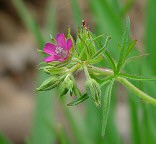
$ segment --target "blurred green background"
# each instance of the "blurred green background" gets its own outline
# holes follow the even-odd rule
[[[66,34],[69,27],[71,27],[71,31],[74,37],[76,37],[77,27],[80,27],[82,19],[86,20],[92,32],[99,34],[105,33],[113,37],[108,47],[114,57],[118,58],[119,49],[117,45],[121,42],[126,16],[129,15],[131,22],[131,39],[137,39],[137,46],[132,55],[149,53],[149,56],[134,63],[130,64],[126,67],[126,71],[130,73],[139,74],[147,76],[149,75],[156,76],[156,70],[155,58],[156,52],[156,0],[85,0],[5,0],[0,0],[0,144],[12,144],[10,143],[21,144],[25,143],[28,144],[156,144],[156,107],[147,104],[140,100],[135,96],[120,85],[116,85],[112,96],[111,109],[106,132],[105,138],[101,138],[101,132],[102,114],[101,109],[96,108],[94,104],[89,100],[78,106],[72,107],[65,106],[70,99],[60,99],[57,94],[58,92],[55,90],[47,92],[42,92],[35,94],[34,90],[47,76],[37,70],[38,63],[43,60],[42,56],[38,54],[37,49],[43,49],[45,42],[50,41],[49,33],[52,33],[55,37],[58,32]],[[133,83],[141,89],[156,98],[156,82]],[[84,92],[83,79],[83,74],[79,73],[77,79],[80,87]],[[105,63],[101,63],[101,66],[106,67]]]

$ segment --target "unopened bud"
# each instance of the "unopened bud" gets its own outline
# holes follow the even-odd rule
[[[86,82],[86,90],[89,97],[90,95],[93,99],[96,105],[96,106],[100,107],[98,106],[101,106],[101,91],[100,86],[95,80],[90,78],[90,80],[89,78]]]
[[[71,96],[72,95],[73,87],[74,84],[71,78],[69,77],[67,77],[67,79],[66,77],[60,86],[60,96],[62,96],[66,94],[68,93],[66,92],[70,91]]]
[[[42,83],[41,86],[40,86],[35,90],[38,91],[45,91],[50,90],[56,87],[56,85],[57,87],[60,82],[60,80],[59,79],[55,77],[50,77],[52,78],[49,78]]]

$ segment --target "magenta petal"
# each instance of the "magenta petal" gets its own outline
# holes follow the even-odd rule
[[[58,34],[57,37],[57,43],[59,47],[66,48],[66,39],[64,34]]]
[[[45,47],[44,48],[44,52],[50,55],[52,54],[56,54],[55,49],[56,51],[56,46],[55,45],[50,43],[46,43]]]
[[[54,56],[50,56],[44,59],[44,61],[48,63],[54,61],[58,61],[60,57],[57,55],[52,55]]]
[[[73,44],[72,40],[70,39],[68,39],[67,42],[67,49],[68,51],[72,48]]]

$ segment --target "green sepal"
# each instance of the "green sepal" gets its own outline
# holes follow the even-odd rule
[[[88,93],[86,93],[77,99],[67,104],[67,106],[74,106],[79,104],[83,102],[89,98],[90,97],[86,94]]]
[[[90,31],[85,27],[82,27],[82,29],[79,29],[76,42],[76,46],[78,51],[79,57],[81,60],[87,60],[94,55],[96,51],[96,47],[92,35],[90,35]]]
[[[61,90],[60,93],[60,97],[61,97],[67,94],[69,90],[70,89],[65,88]]]
[[[73,78],[72,80],[70,76],[67,76],[61,84],[60,87],[60,97],[68,93],[69,90],[71,97],[73,93],[73,89],[74,85]]]
[[[104,56],[100,55],[102,56],[97,57],[99,58],[89,60],[90,65],[91,64],[95,64],[101,62],[104,58]]]

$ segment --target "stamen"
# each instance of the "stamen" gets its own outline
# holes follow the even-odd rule
[[[64,49],[60,47],[56,47],[55,53],[56,51],[57,54],[61,54],[63,50]]]
[[[56,47],[56,48],[55,52],[59,55],[61,56],[59,57],[65,58],[67,56],[68,52],[62,48],[60,47]]]

